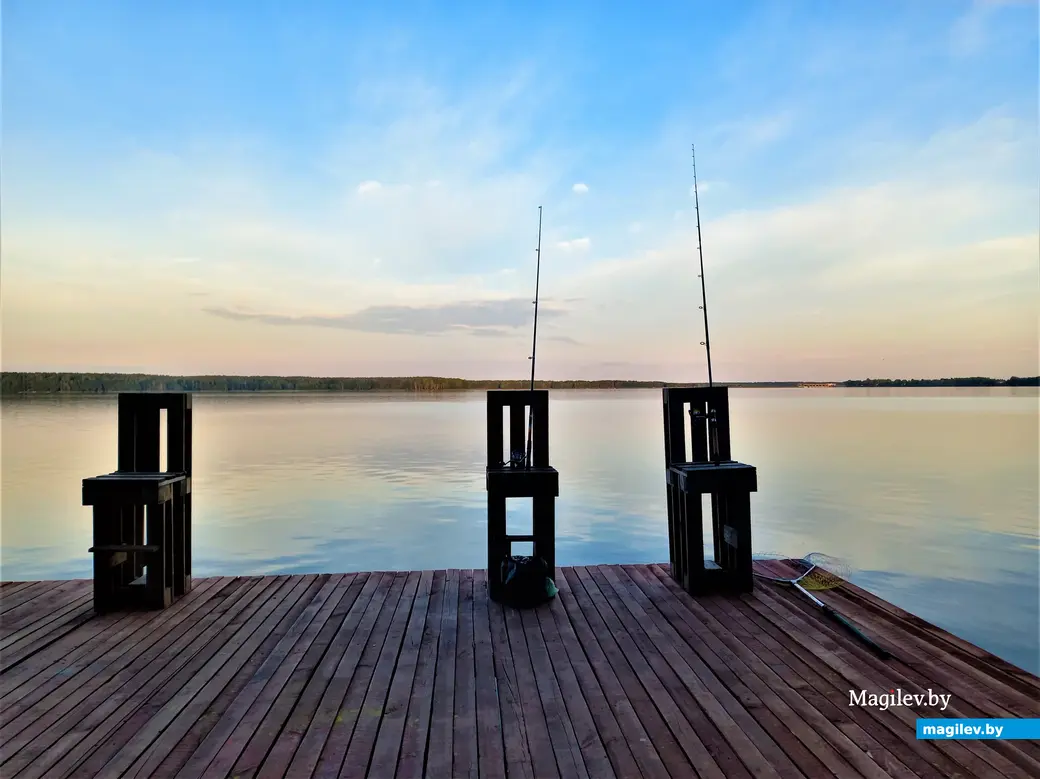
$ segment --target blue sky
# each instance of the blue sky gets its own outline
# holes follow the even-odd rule
[[[528,364],[538,205],[544,206],[539,372],[543,378],[704,379],[690,146],[696,142],[714,362],[720,380],[1036,374],[1040,190],[1037,157],[1037,6],[1035,2],[567,4],[441,3],[128,3],[8,0],[3,7],[2,309],[3,369],[362,375],[522,376]]]

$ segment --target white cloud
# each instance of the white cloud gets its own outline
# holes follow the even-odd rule
[[[992,24],[994,16],[1000,14],[1004,7],[1017,6],[1036,5],[1035,0],[974,0],[969,9],[956,19],[949,31],[949,45],[954,56],[967,57],[978,55],[988,48],[994,47],[999,43],[994,38]],[[1035,17],[1032,21],[1035,24]]]
[[[991,17],[999,11],[999,7],[1005,5],[1012,5],[1016,3],[998,0],[975,0],[969,9],[955,21],[950,31],[950,45],[952,53],[956,56],[969,57],[981,53],[990,42],[990,25]]]
[[[561,241],[557,243],[557,248],[558,248],[565,252],[586,251],[590,246],[591,240],[587,237]]]
[[[403,83],[380,96],[395,113],[388,122],[348,125],[327,148],[313,148],[307,169],[320,168],[323,180],[275,168],[262,150],[230,155],[193,150],[128,160],[107,206],[118,218],[83,224],[77,208],[5,224],[5,281],[13,279],[15,313],[4,315],[18,333],[13,361],[63,342],[73,351],[89,340],[109,344],[125,327],[124,293],[160,278],[142,259],[156,256],[205,258],[190,265],[191,280],[177,276],[165,304],[190,320],[200,305],[187,296],[205,288],[213,309],[299,312],[331,316],[378,306],[423,306],[527,296],[531,280],[537,204],[545,202],[551,244],[570,256],[543,269],[543,291],[580,299],[567,327],[588,359],[672,367],[697,325],[697,253],[685,147],[688,127],[597,172],[597,199],[577,201],[589,186],[575,180],[572,149],[530,147],[540,96],[521,78],[509,90],[444,93]],[[903,161],[904,148],[847,148],[849,158],[881,159],[870,186],[839,186],[799,198],[771,189],[773,208],[726,212],[723,195],[743,194],[740,175],[721,162],[786,136],[795,114],[775,113],[706,130],[708,153],[700,193],[716,188],[717,217],[704,225],[707,288],[718,358],[750,379],[783,378],[770,372],[786,359],[795,374],[812,353],[840,354],[849,365],[870,356],[872,333],[939,328],[932,345],[955,340],[976,325],[964,354],[980,356],[979,372],[987,372],[986,353],[971,351],[979,338],[991,336],[995,361],[1025,337],[1014,320],[1035,288],[1035,131],[1001,118],[938,134]],[[283,328],[271,353],[298,354],[320,367],[330,354],[350,354],[352,372],[373,354],[413,373],[428,359],[442,372],[501,358],[502,346],[459,345],[450,337],[418,346],[342,331]],[[226,372],[239,357],[232,339],[257,333],[252,322],[203,320],[197,326],[217,352],[213,365]],[[48,292],[57,278],[91,286],[74,301],[78,313],[67,318]],[[978,325],[972,318],[998,295],[1012,296],[1002,312]],[[145,192],[148,206],[127,216],[135,192]],[[863,374],[837,366],[825,379]],[[375,160],[382,182],[363,181]],[[561,224],[579,210],[590,223]],[[161,320],[150,311],[141,338]],[[608,190],[618,201],[606,207],[599,202]],[[556,239],[597,234],[595,258],[589,237]],[[930,373],[925,363],[907,374]],[[293,370],[333,371],[332,366]]]
[[[703,224],[706,284],[712,319],[712,339],[727,379],[804,374],[810,354],[830,354],[820,373],[838,379],[862,374],[868,368],[878,375],[948,375],[968,364],[982,375],[1021,374],[1035,364],[1037,307],[1034,294],[1040,277],[1040,226],[1036,217],[1040,191],[1030,175],[1034,127],[987,116],[975,124],[937,134],[892,171],[878,171],[879,183],[856,187],[835,186],[806,199],[771,208],[731,212]],[[558,283],[559,295],[582,295],[587,302],[570,320],[569,333],[625,361],[666,364],[674,353],[686,354],[682,339],[699,332],[692,301],[699,300],[696,230],[688,219],[660,236],[656,249],[616,257],[583,267]],[[632,314],[621,322],[614,313],[622,308]],[[950,343],[961,344],[960,352],[939,347]]]
[[[796,115],[793,110],[787,109],[772,114],[739,120],[723,122],[714,126],[708,134],[721,153],[747,153],[770,145],[790,135],[796,123]]]
[[[1005,279],[1018,280],[1037,275],[1040,250],[1040,234],[1029,234],[985,240],[952,247],[936,248],[930,247],[900,251],[894,248],[874,254],[857,263],[845,263],[824,268],[815,280],[819,287],[834,292],[886,286],[924,283],[947,285],[954,282],[958,285],[1001,283]]]

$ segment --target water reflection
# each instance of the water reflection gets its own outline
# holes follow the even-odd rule
[[[753,499],[754,536],[757,548],[797,554],[818,550],[846,557],[857,571],[856,580],[884,597],[1037,673],[1038,610],[1038,397],[1035,389],[985,390],[733,390],[733,454],[759,468],[759,492]],[[199,575],[484,566],[485,559],[484,400],[481,392],[428,397],[408,395],[274,395],[198,396],[195,400],[195,574]],[[557,551],[560,564],[667,560],[659,391],[553,392],[550,419],[553,464],[561,471]],[[4,579],[89,577],[90,513],[80,505],[80,479],[113,469],[116,455],[115,398],[6,399],[2,407],[1,562]],[[510,523],[530,521],[530,506],[510,504]]]

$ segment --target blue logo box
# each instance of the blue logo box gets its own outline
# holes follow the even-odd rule
[[[917,739],[938,740],[969,739],[1040,740],[1040,718],[1004,719],[918,719],[916,725]]]

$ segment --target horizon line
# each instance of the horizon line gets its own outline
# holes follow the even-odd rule
[[[372,375],[330,375],[249,373],[159,373],[140,371],[108,371],[104,370],[84,371],[48,370],[43,371],[5,370],[0,372],[0,376],[16,375],[35,376],[55,375],[74,376],[144,377],[170,379],[210,379],[214,378],[247,379],[265,378],[272,379],[351,380],[391,380],[428,379],[474,383],[513,382],[529,382],[528,378],[491,378],[469,379],[457,376],[444,376],[428,374]],[[780,380],[782,379],[715,381],[714,384],[786,384],[805,383],[810,384],[839,384],[851,381],[934,381],[977,380],[1006,381],[1012,379],[1040,378],[1034,374],[1012,374],[1003,377],[980,375],[914,377],[886,377],[870,376],[862,378]],[[557,382],[591,383],[609,381],[649,384],[690,385],[708,385],[709,381],[676,381],[661,379],[639,379],[612,377],[603,377],[592,379],[567,378],[561,379],[537,379],[536,382],[550,383]]]

